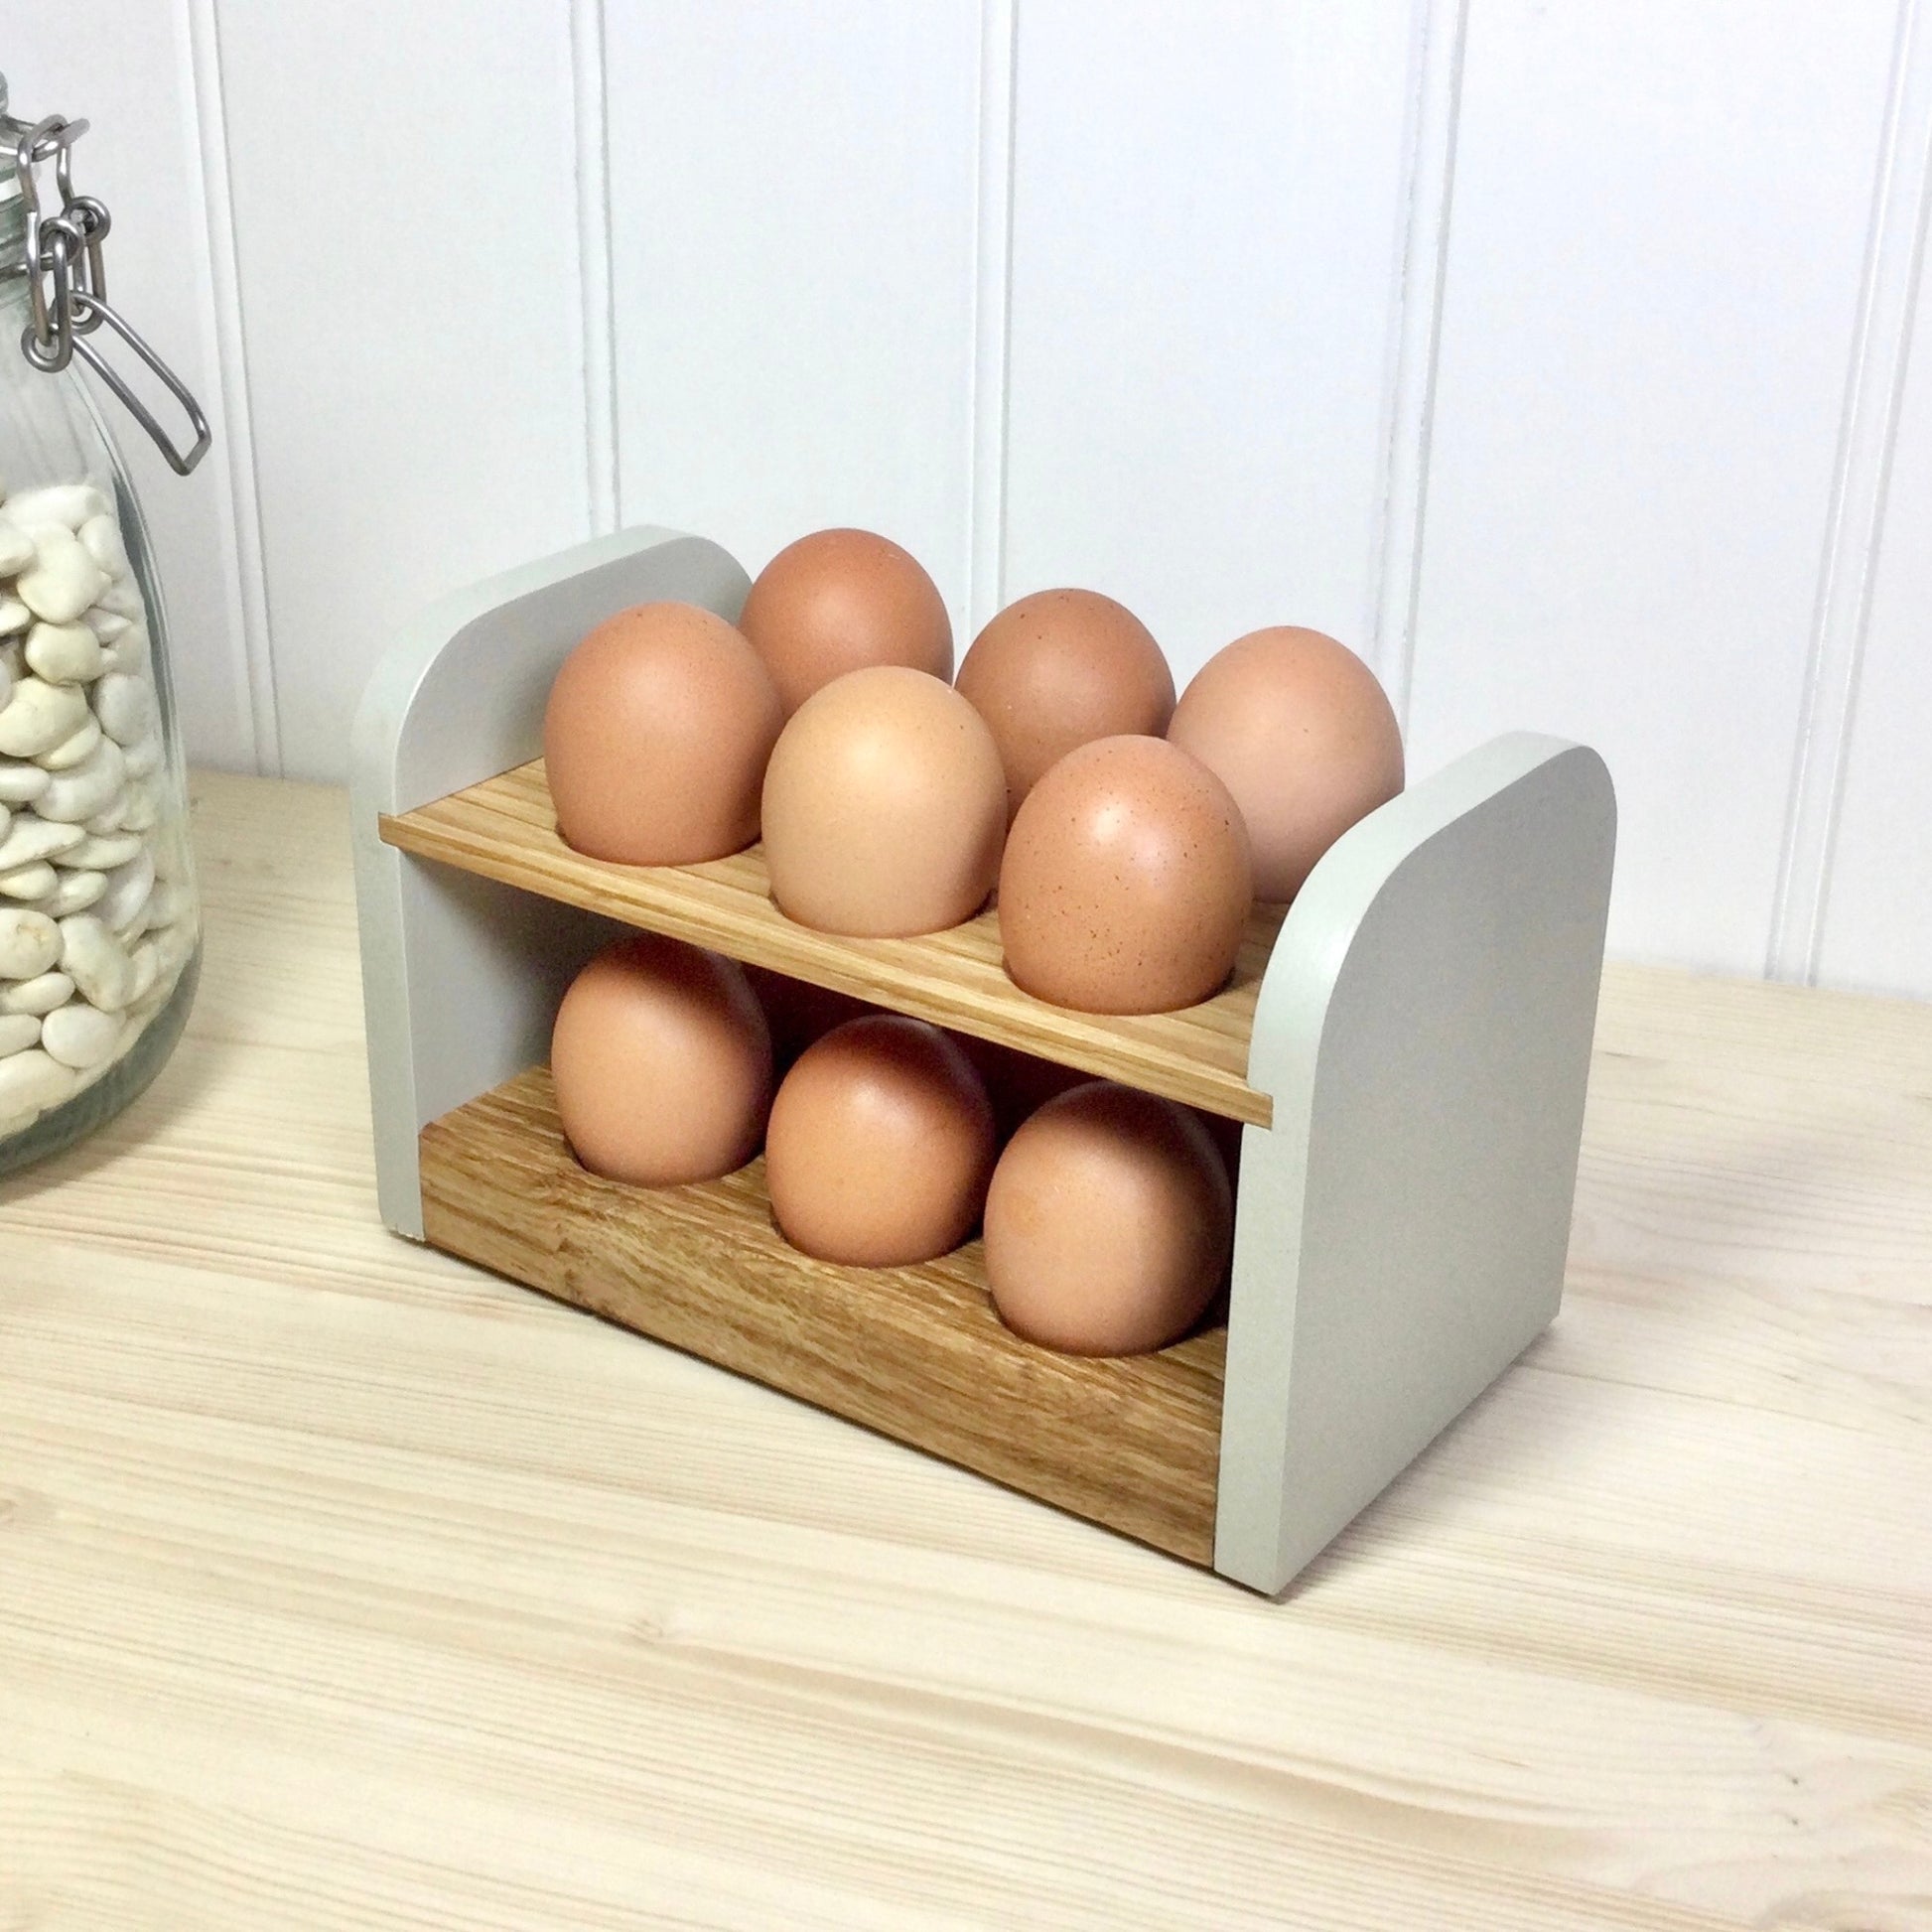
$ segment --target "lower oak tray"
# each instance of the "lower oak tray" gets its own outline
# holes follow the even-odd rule
[[[818,1262],[789,1247],[772,1224],[759,1160],[721,1180],[663,1189],[638,1188],[594,1176],[577,1164],[560,1131],[548,1069],[537,1066],[432,1122],[419,1137],[424,1235],[433,1245],[1196,1564],[1212,1564],[1226,1330],[1215,1325],[1155,1354],[1110,1360],[1063,1356],[1014,1337],[991,1310],[978,1241],[926,1265],[871,1271]]]

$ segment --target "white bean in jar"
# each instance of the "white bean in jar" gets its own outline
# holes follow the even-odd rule
[[[196,948],[196,912],[177,826],[161,788],[168,782],[147,617],[112,500],[103,489],[83,481],[0,493],[0,1142],[8,1139],[111,1070],[166,1006]]]

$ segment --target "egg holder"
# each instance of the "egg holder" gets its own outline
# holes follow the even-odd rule
[[[996,912],[922,939],[861,941],[794,926],[770,905],[759,849],[704,866],[632,869],[587,858],[561,843],[537,758],[548,686],[567,651],[603,618],[640,601],[682,599],[735,619],[750,579],[715,543],[663,530],[635,528],[487,580],[425,613],[376,669],[353,727],[353,830],[380,1209],[390,1227],[1254,1587],[1275,1594],[1519,1354],[1557,1312],[1563,1282],[1614,845],[1614,801],[1607,770],[1590,749],[1528,733],[1501,737],[1410,788],[1354,827],[1321,859],[1288,913],[1257,911],[1229,988],[1180,1014],[1120,1018],[1066,1012],[1026,996],[1002,971]],[[798,1254],[773,1229],[758,1161],[717,1182],[644,1190],[588,1174],[562,1140],[544,1060],[556,1004],[577,969],[621,926],[643,927],[1242,1122],[1232,1282],[1225,1320],[1157,1353],[1109,1361],[1063,1356],[1018,1339],[991,1312],[978,1241],[921,1267],[859,1271]]]

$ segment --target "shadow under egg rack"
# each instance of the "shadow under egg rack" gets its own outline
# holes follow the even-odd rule
[[[637,528],[481,583],[426,613],[377,668],[354,725],[353,829],[380,1203],[390,1227],[1271,1594],[1278,1591],[1552,1319],[1561,1298],[1614,844],[1612,786],[1593,751],[1530,733],[1503,736],[1409,789],[1349,830],[1319,862],[1289,912],[1256,912],[1229,987],[1183,1013],[1122,1018],[1065,1012],[1023,994],[1003,972],[996,910],[937,935],[890,940],[841,938],[792,924],[770,902],[759,849],[696,867],[632,868],[586,858],[560,841],[537,755],[548,686],[565,655],[597,621],[637,602],[676,598],[736,619],[750,580],[715,543]],[[759,1161],[718,1181],[644,1190],[590,1175],[564,1144],[543,1059],[558,999],[579,967],[621,926],[642,927],[1242,1122],[1232,1281],[1226,1319],[1153,1354],[1111,1360],[1063,1356],[1016,1338],[992,1312],[977,1240],[929,1265],[867,1271],[818,1262],[788,1247],[772,1225]]]

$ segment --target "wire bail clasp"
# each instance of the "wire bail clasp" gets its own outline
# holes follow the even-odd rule
[[[76,351],[145,429],[177,475],[189,475],[208,449],[212,432],[195,397],[143,338],[106,301],[102,243],[111,226],[111,216],[99,199],[74,193],[71,176],[71,149],[89,123],[54,115],[28,130],[17,143],[13,155],[25,213],[25,265],[29,289],[30,322],[22,337],[21,348],[32,366],[51,373],[67,368]],[[196,438],[185,455],[139,396],[89,339],[105,322],[181,404]],[[59,199],[58,211],[44,212],[37,170],[52,162]]]

